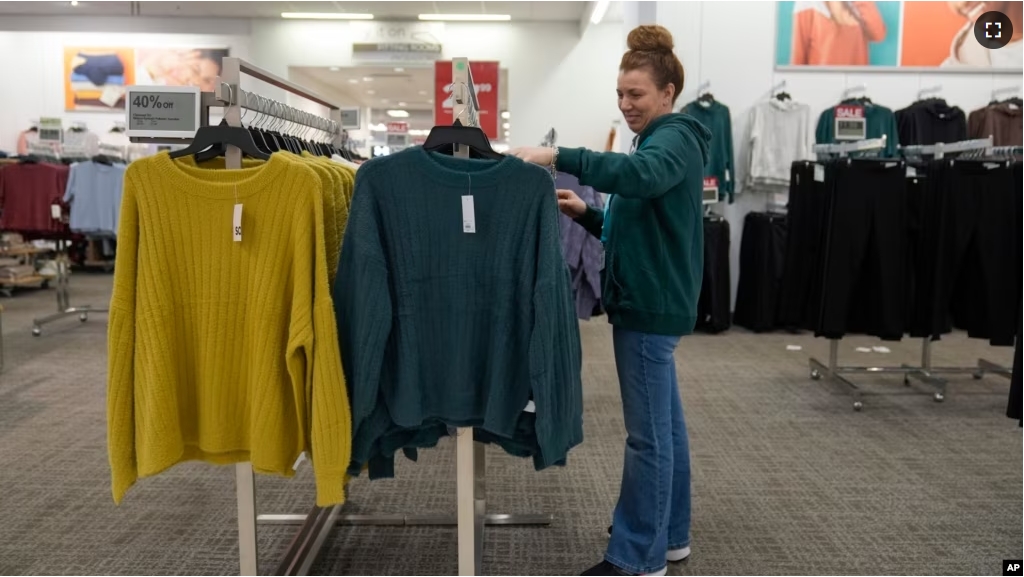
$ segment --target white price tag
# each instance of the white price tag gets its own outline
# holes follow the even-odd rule
[[[51,207],[51,217],[56,220],[61,219],[62,215],[62,211],[60,205],[54,203]]]
[[[814,164],[814,181],[819,182],[825,182],[825,167],[820,164]]]
[[[461,197],[462,205],[463,233],[475,233],[476,229],[475,212],[473,196],[471,195],[465,195]]]
[[[915,167],[907,165],[906,170],[906,177],[910,178],[914,178],[918,176],[917,172]]]
[[[234,204],[233,221],[232,225],[233,237],[234,242],[241,242],[242,238],[242,204]]]
[[[99,99],[104,104],[112,108],[116,106],[125,93],[125,89],[123,86],[107,85],[104,89]]]
[[[126,90],[125,98],[126,106],[126,135],[130,137],[149,137],[192,138],[200,125],[200,113],[201,95],[198,87],[165,86],[129,86]]]
[[[39,122],[38,139],[41,142],[54,142],[61,143],[63,140],[62,118],[41,118]]]
[[[523,408],[523,412],[532,413],[536,413],[536,406],[533,400],[529,400],[524,409]]]

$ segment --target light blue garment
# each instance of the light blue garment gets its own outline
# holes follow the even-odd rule
[[[69,228],[73,231],[87,234],[108,235],[116,235],[118,225],[126,166],[121,164],[108,165],[91,161],[72,164],[63,200],[71,205]]]
[[[689,447],[673,354],[680,337],[642,333],[613,327],[613,342],[616,368],[620,385],[627,436],[620,493],[613,517],[613,529],[605,557],[606,561],[631,574],[649,574],[666,567],[666,552],[690,546],[691,498],[691,473]]]

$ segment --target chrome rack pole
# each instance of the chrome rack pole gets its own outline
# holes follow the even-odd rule
[[[251,463],[245,462],[235,464],[238,533],[239,547],[239,574],[243,576],[254,576],[258,574],[258,556],[255,487],[255,482]],[[229,90],[237,90],[240,86],[240,60],[236,58],[223,58],[221,78],[229,86]],[[240,99],[229,96],[224,107],[224,119],[229,126],[241,127],[241,110]],[[230,145],[226,149],[225,168],[230,169],[242,169],[241,149]],[[217,83],[217,96],[221,99],[222,83]]]
[[[90,305],[72,306],[70,302],[69,278],[70,274],[70,259],[67,253],[68,247],[68,241],[58,240],[55,260],[57,268],[56,285],[57,312],[43,317],[33,319],[32,335],[39,337],[42,333],[42,326],[49,323],[62,319],[70,315],[78,315],[79,322],[87,322],[89,313],[104,313],[109,312],[107,308],[94,307]]]

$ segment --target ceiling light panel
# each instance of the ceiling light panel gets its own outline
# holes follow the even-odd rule
[[[375,15],[366,13],[341,13],[297,12],[282,12],[281,17],[285,19],[300,19],[323,20],[373,20]]]
[[[512,16],[505,14],[419,14],[418,19],[425,21],[470,21],[487,22],[510,21]]]

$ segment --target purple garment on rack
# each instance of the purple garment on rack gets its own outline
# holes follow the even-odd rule
[[[590,234],[586,230],[564,214],[560,214],[559,220],[561,243],[564,257],[570,269],[575,297],[578,318],[586,320],[590,319],[596,307],[600,304],[601,292],[600,274],[603,260],[603,247],[599,239]],[[602,195],[589,186],[581,185],[576,177],[563,173],[558,173],[555,184],[556,188],[573,190],[587,205],[602,210],[604,205]]]

